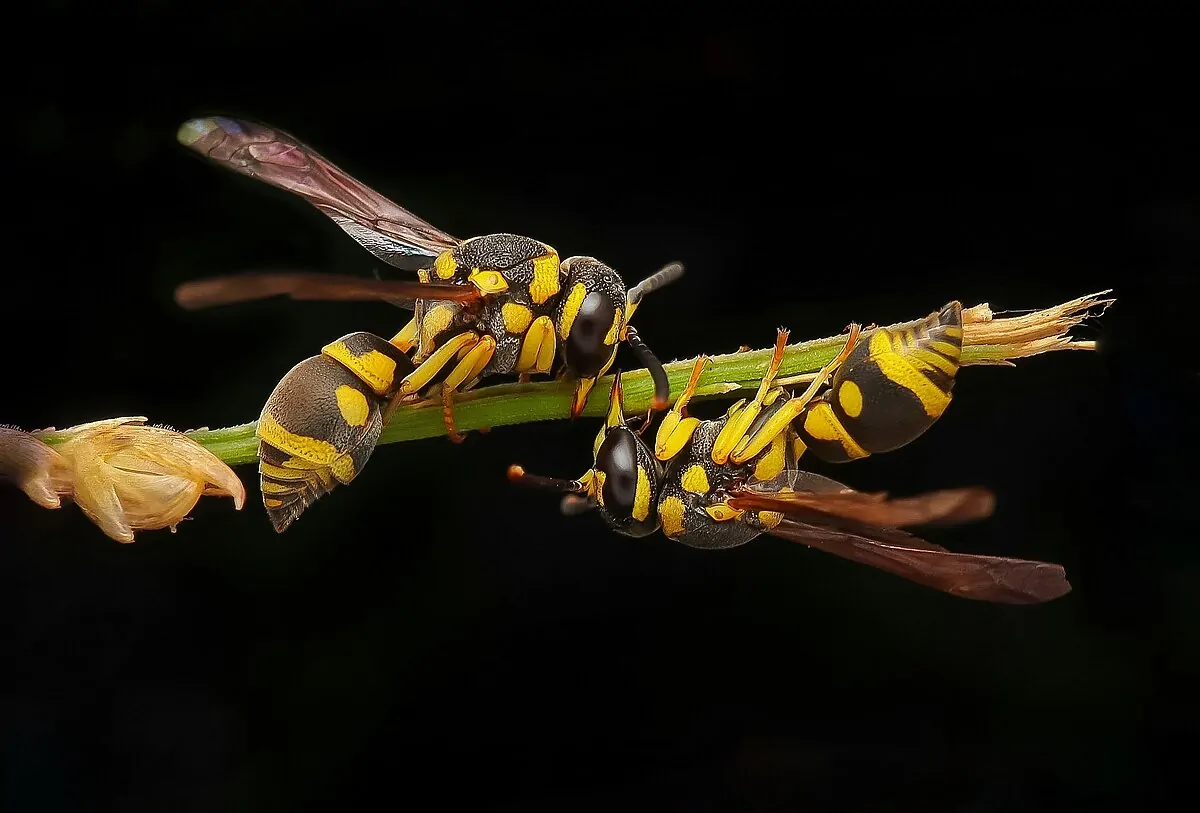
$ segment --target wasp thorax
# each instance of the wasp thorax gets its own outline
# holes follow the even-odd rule
[[[591,257],[572,257],[561,263],[566,275],[563,293],[556,316],[556,327],[562,350],[563,363],[577,375],[584,378],[600,375],[611,364],[625,324],[626,310],[626,293],[624,283],[612,268]]]
[[[601,512],[608,523],[617,531],[628,536],[639,537],[653,533],[658,527],[658,513],[653,510],[659,486],[660,472],[650,452],[634,432],[622,425],[609,430],[597,450],[594,467],[596,496]]]

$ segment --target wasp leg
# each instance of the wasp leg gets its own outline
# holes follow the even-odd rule
[[[712,461],[718,465],[723,465],[741,441],[762,409],[768,395],[775,389],[774,382],[782,363],[784,351],[790,331],[780,328],[778,332],[773,355],[767,371],[754,398],[735,411],[731,407],[730,416],[716,438],[711,453]]]
[[[472,331],[465,331],[452,337],[432,353],[401,381],[384,414],[385,426],[390,420],[392,415],[399,404],[421,393],[443,369],[453,361],[460,354],[479,343],[481,337]]]
[[[803,413],[830,376],[834,374],[856,346],[860,331],[857,325],[852,325],[849,336],[838,356],[822,368],[801,395],[790,399],[750,435],[748,426],[744,429],[728,459],[738,465],[751,459],[761,452],[779,436],[786,431],[793,421]]]
[[[711,360],[704,355],[696,360],[688,382],[671,409],[663,418],[656,433],[655,446],[655,455],[658,460],[665,462],[675,457],[687,444],[699,423],[699,419],[687,416],[687,405],[694,394],[701,376],[705,369],[711,364]]]
[[[456,443],[460,443],[466,438],[456,430],[453,416],[453,399],[455,391],[464,385],[477,380],[480,374],[493,357],[497,346],[495,339],[489,335],[485,335],[474,344],[459,353],[458,362],[446,377],[442,384],[442,402],[444,421],[451,440]]]
[[[410,351],[416,343],[418,334],[419,324],[415,317],[390,340],[390,343],[406,353]]]
[[[518,374],[549,373],[552,367],[557,345],[553,322],[548,316],[538,316],[525,331],[515,370]]]

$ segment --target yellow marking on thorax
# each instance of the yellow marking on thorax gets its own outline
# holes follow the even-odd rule
[[[706,471],[702,465],[698,464],[692,464],[683,474],[681,478],[681,485],[684,490],[690,493],[702,496],[707,494],[710,489],[710,485]]]
[[[835,441],[840,444],[851,459],[866,458],[870,454],[864,449],[851,437],[837,420],[829,403],[822,402],[817,404],[807,412],[804,424],[804,430],[815,439],[825,441]]]
[[[290,432],[281,425],[270,414],[262,414],[260,418],[255,433],[261,440],[278,449],[311,464],[329,466],[342,455],[341,451],[328,442]]]
[[[452,255],[452,250],[446,250],[435,259],[433,269],[438,278],[442,280],[449,280],[455,277],[458,269],[456,261]]]
[[[755,465],[753,476],[761,481],[770,481],[784,471],[786,463],[787,436],[781,433],[774,438],[765,454],[763,454]]]
[[[527,306],[514,302],[507,302],[500,307],[506,330],[511,334],[520,335],[529,327],[533,319],[533,313]]]
[[[274,509],[282,507],[284,505],[284,501],[279,499],[264,496],[263,501],[264,507],[270,509]]]
[[[571,290],[564,305],[559,330],[559,338],[565,341],[568,337],[572,326],[582,304],[587,295],[587,290],[583,283],[576,283]]]
[[[650,508],[651,488],[649,478],[644,468],[640,464],[637,468],[637,479],[634,503],[632,513],[633,518],[639,522],[643,521],[648,517]]]
[[[683,519],[687,508],[680,498],[673,496],[668,496],[659,502],[658,513],[664,535],[671,539],[683,535],[684,529]]]
[[[335,341],[322,348],[322,354],[335,360],[351,371],[359,378],[370,386],[377,395],[383,395],[393,386],[396,367],[396,361],[387,355],[376,350],[370,350],[360,355],[355,355],[342,341]]]
[[[871,358],[889,380],[911,391],[918,399],[929,417],[938,418],[949,404],[950,398],[907,360],[893,350],[884,334],[881,332],[871,337],[869,350]]]
[[[364,394],[350,385],[342,384],[336,388],[335,395],[342,418],[351,426],[360,427],[366,425],[370,412],[370,406]]]
[[[606,473],[600,470],[595,470],[595,495],[598,502],[601,507],[605,507],[603,493],[603,488],[606,478]]]
[[[494,295],[502,293],[509,289],[509,282],[500,272],[493,270],[487,270],[473,269],[468,277],[469,283],[473,285],[482,293],[486,295]]]
[[[604,344],[609,345],[615,344],[618,338],[622,325],[622,308],[616,308],[613,322],[609,330],[604,339]]]
[[[554,250],[547,247],[551,253],[533,260],[533,279],[529,287],[530,298],[534,304],[541,305],[557,294],[561,290],[559,256]]]
[[[451,325],[457,312],[457,308],[447,303],[438,303],[427,309],[421,325],[421,334],[420,347],[422,352],[427,354],[433,351],[437,337]]]
[[[431,280],[429,269],[419,269],[417,273],[419,281],[423,283],[429,283]]]
[[[852,418],[859,418],[863,408],[863,399],[861,390],[853,380],[846,380],[840,383],[837,393],[839,403],[845,413]]]

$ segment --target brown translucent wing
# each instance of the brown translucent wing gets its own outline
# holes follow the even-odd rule
[[[874,538],[874,529],[865,529],[862,534],[810,524],[787,516],[770,534],[813,547],[849,560],[874,567],[928,587],[967,599],[1009,604],[1033,604],[1051,601],[1069,593],[1071,589],[1061,565],[1002,557],[984,556],[950,552],[910,536],[910,544],[903,544],[895,536],[904,532],[888,531],[889,542]]]
[[[812,512],[854,520],[875,526],[898,528],[918,525],[963,523],[985,519],[993,513],[995,505],[994,495],[987,489],[972,487],[934,491],[910,497],[889,499],[887,494],[859,492],[843,486],[838,489],[829,487],[821,491],[797,490],[789,492],[776,492],[751,486],[744,487],[730,502],[732,508],[762,511],[773,511],[789,514]],[[794,487],[812,486],[812,481],[803,480]],[[825,484],[840,485],[826,478],[820,478]],[[819,477],[805,472],[797,474]]]
[[[299,300],[356,301],[377,300],[409,307],[416,299],[468,302],[481,298],[480,292],[474,286],[443,283],[387,280],[310,272],[264,272],[221,276],[192,281],[180,285],[175,292],[176,301],[183,308],[192,310],[283,295]]]
[[[410,269],[428,266],[430,260],[459,241],[359,182],[306,145],[284,132],[253,122],[222,117],[190,119],[180,127],[177,137],[182,144],[229,169],[299,195],[326,215],[376,257],[393,266]]]

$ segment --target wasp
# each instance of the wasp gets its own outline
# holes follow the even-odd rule
[[[660,529],[668,539],[699,549],[726,549],[744,545],[765,533],[798,542],[960,597],[1009,604],[1043,603],[1070,591],[1062,566],[1040,562],[951,552],[902,530],[911,526],[968,522],[988,517],[994,509],[994,495],[982,488],[945,489],[904,498],[858,491],[798,466],[805,453],[829,462],[842,462],[904,447],[925,432],[941,417],[950,401],[962,346],[961,304],[955,302],[923,319],[892,327],[866,330],[852,324],[840,354],[813,377],[802,394],[789,393],[777,377],[789,333],[779,329],[771,363],[754,397],[736,402],[718,419],[705,421],[689,415],[686,408],[709,362],[703,355],[695,363],[688,384],[659,424],[652,447],[642,436],[649,423],[636,430],[627,425],[622,408],[620,373],[615,376],[605,421],[594,441],[592,468],[575,480],[530,475],[518,464],[508,470],[513,481],[565,492],[564,511],[572,514],[595,507],[612,530],[630,537],[644,537]]]
[[[654,378],[656,410],[667,408],[670,390],[664,369],[630,322],[644,296],[682,276],[684,266],[673,262],[629,290],[615,269],[591,256],[561,257],[550,244],[515,234],[499,233],[458,240],[360,183],[291,135],[255,122],[216,117],[188,120],[178,131],[179,142],[226,168],[296,194],[324,213],[364,248],[390,266],[416,272],[417,280],[356,279],[348,276],[300,272],[227,275],[185,283],[176,290],[176,301],[188,310],[285,294],[297,300],[383,300],[413,310],[413,318],[390,339],[359,331],[340,338],[289,370],[268,398],[258,424],[260,475],[265,508],[277,532],[285,530],[307,507],[338,484],[349,484],[365,466],[385,425],[399,404],[440,399],[450,439],[462,441],[453,421],[453,395],[473,388],[484,376],[547,374],[560,356],[564,372],[577,379],[569,414],[579,416],[595,383],[614,363],[619,343],[627,343]]]

